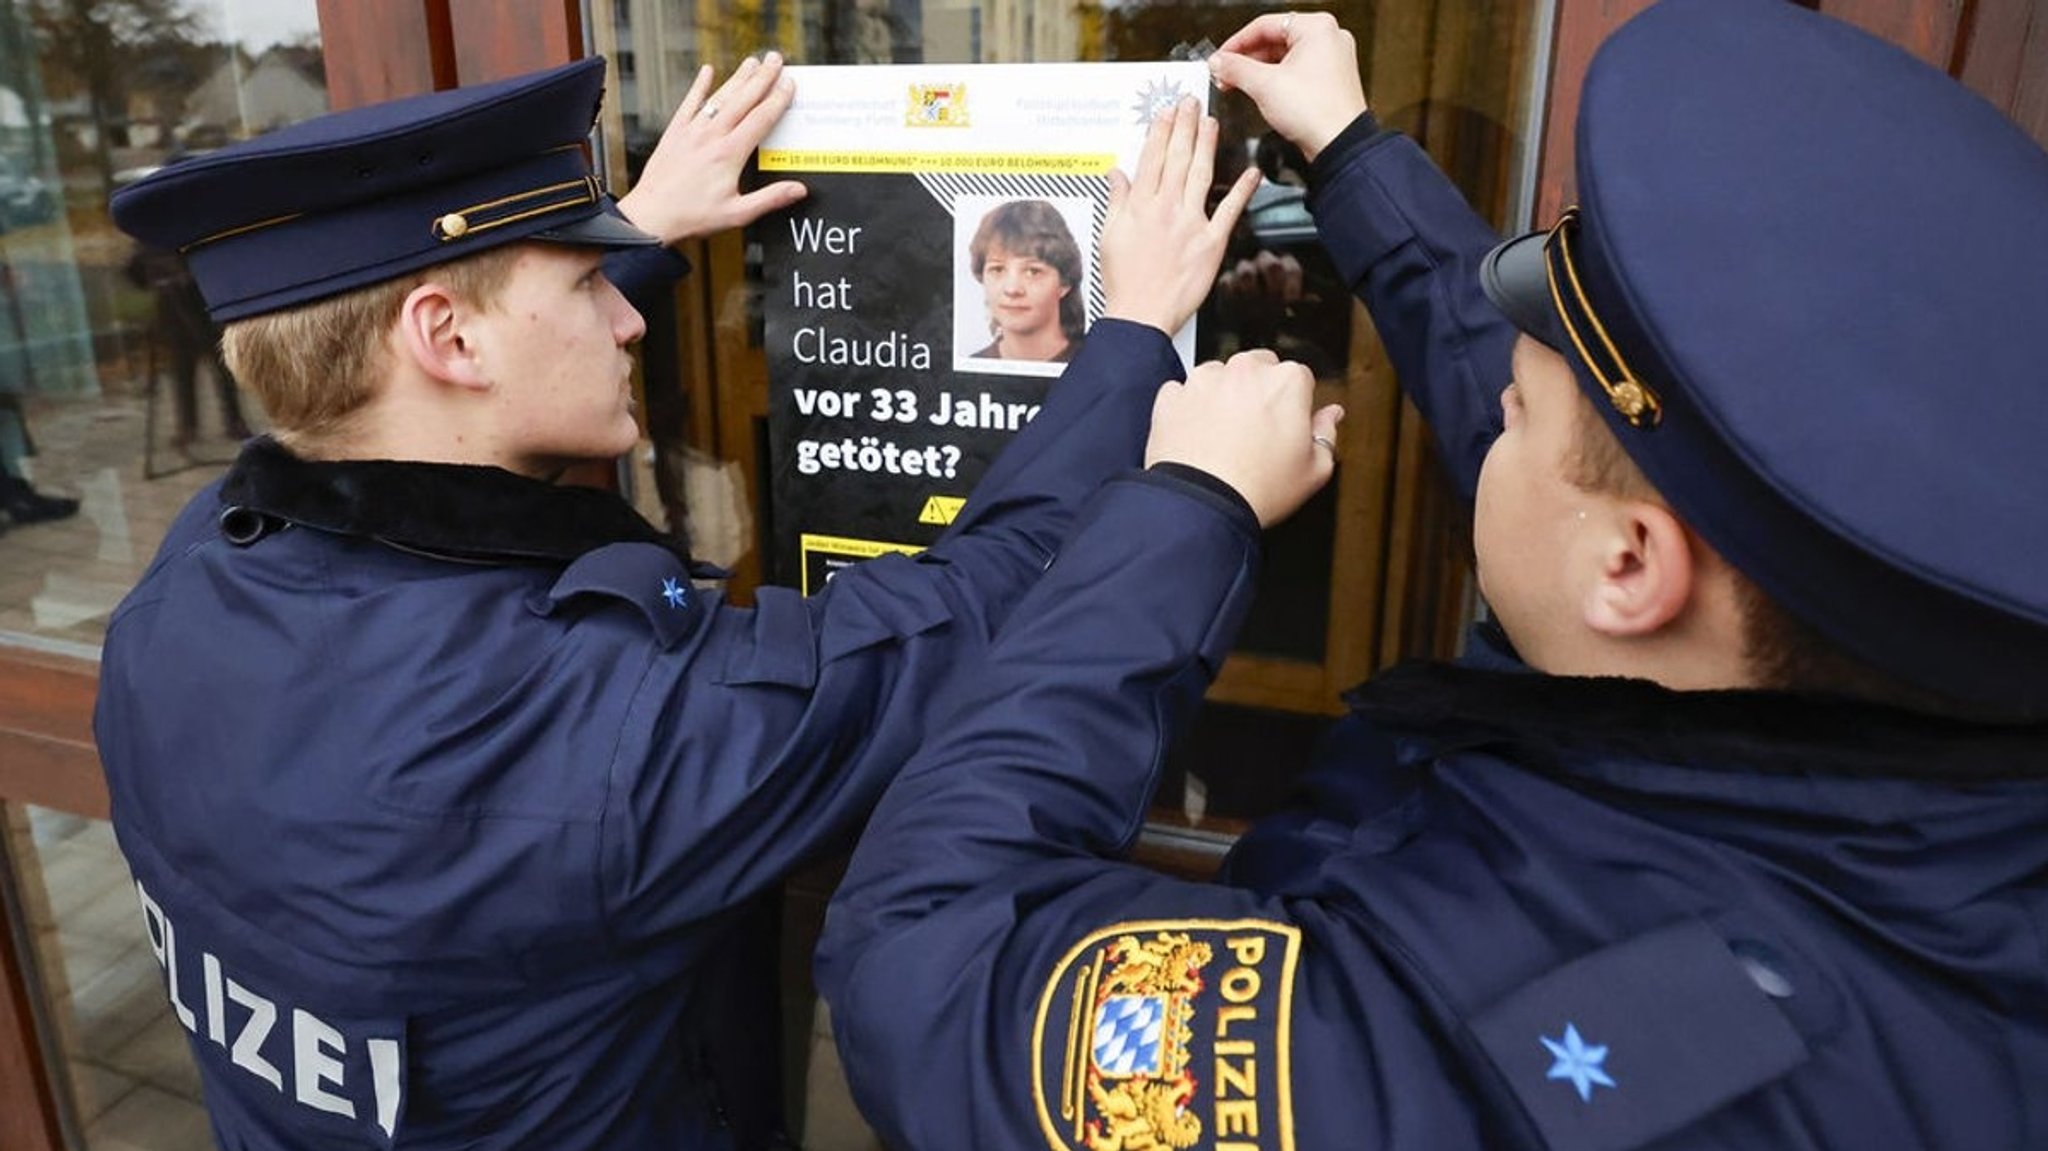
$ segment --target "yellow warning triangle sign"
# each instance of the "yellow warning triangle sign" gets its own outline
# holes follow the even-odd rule
[[[919,517],[919,522],[926,524],[947,525],[953,522],[965,502],[965,497],[933,495],[927,498]]]

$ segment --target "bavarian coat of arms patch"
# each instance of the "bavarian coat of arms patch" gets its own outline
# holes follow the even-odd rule
[[[1043,1133],[1056,1151],[1173,1151],[1199,1147],[1223,1151],[1292,1151],[1288,1037],[1293,975],[1299,952],[1298,929],[1265,920],[1159,920],[1115,924],[1092,933],[1065,954],[1047,983],[1037,1011],[1034,1039],[1034,1097]]]

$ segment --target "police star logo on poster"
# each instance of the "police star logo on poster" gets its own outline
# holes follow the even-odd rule
[[[1136,93],[1132,109],[1137,124],[1149,125],[1158,117],[1169,113],[1190,94],[1172,77],[1163,77],[1156,80],[1147,80]]]

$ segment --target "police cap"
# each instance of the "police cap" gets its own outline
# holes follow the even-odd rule
[[[1905,52],[1848,25],[1780,0],[1664,0],[1614,33],[1589,67],[1576,134],[1579,203],[1550,231],[1508,242],[1489,257],[1481,282],[1512,322],[1560,351],[1626,451],[1681,516],[1779,604],[1855,657],[1942,696],[2028,715],[2048,708],[2048,154],[1990,105]]]
[[[148,244],[183,252],[214,318],[223,322],[303,304],[524,238],[615,248],[659,243],[618,216],[591,171],[584,150],[602,95],[604,60],[595,56],[556,68],[482,85],[436,92],[317,117],[224,149],[175,163],[116,193],[110,205],[114,221],[125,231]]]

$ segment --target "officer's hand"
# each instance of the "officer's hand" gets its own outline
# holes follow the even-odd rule
[[[671,244],[746,224],[769,212],[793,204],[807,193],[801,182],[781,181],[742,195],[737,187],[741,171],[756,148],[789,106],[794,96],[794,83],[782,76],[783,60],[772,51],[759,61],[749,56],[715,92],[711,92],[712,68],[703,66],[645,166],[639,181],[619,202],[620,211],[637,226]]]
[[[1197,366],[1185,383],[1167,382],[1156,397],[1145,463],[1174,462],[1196,467],[1229,484],[1245,498],[1264,527],[1284,519],[1324,485],[1333,471],[1337,430],[1344,411],[1338,404],[1312,411],[1314,380],[1308,369],[1299,363],[1279,361],[1270,351],[1256,350]]]
[[[1327,12],[1302,12],[1289,14],[1271,13],[1261,15],[1232,36],[1208,59],[1212,76],[1222,88],[1241,90],[1253,100],[1268,123],[1313,160],[1342,130],[1368,108],[1358,70],[1355,39]]]
[[[1148,324],[1172,335],[1186,323],[1213,286],[1227,239],[1258,181],[1257,169],[1247,169],[1210,215],[1205,208],[1213,180],[1217,122],[1201,113],[1198,102],[1188,98],[1171,113],[1153,119],[1133,176],[1112,171],[1109,203],[1100,247],[1106,316]]]

